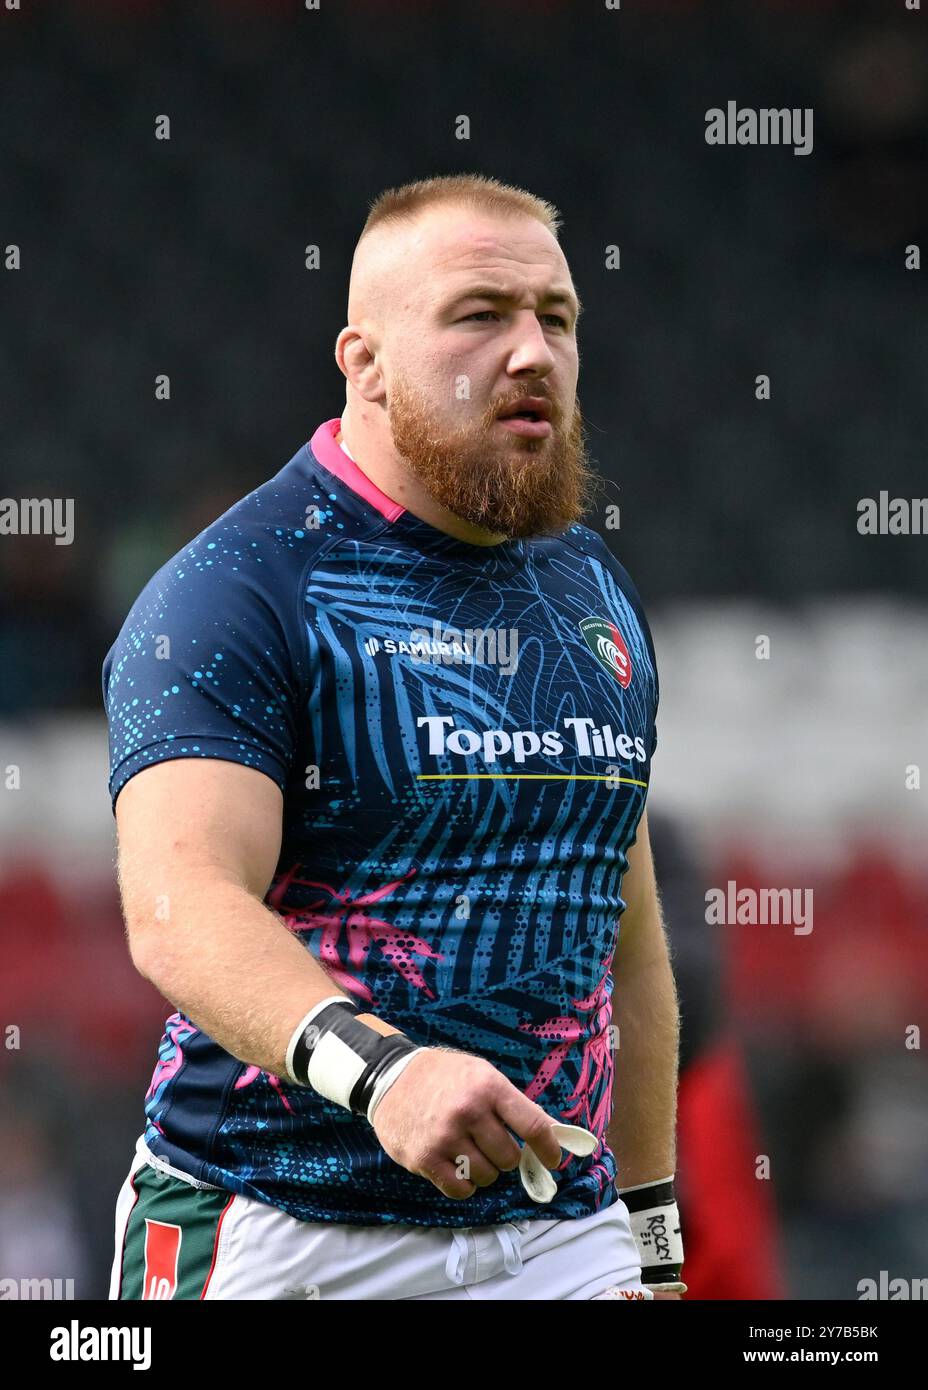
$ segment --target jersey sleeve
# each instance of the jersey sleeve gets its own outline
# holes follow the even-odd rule
[[[305,653],[298,618],[298,588],[292,581],[282,587],[266,545],[212,537],[209,529],[160,569],[138,596],[103,664],[103,694],[109,729],[110,770],[109,787],[113,808],[120,790],[135,773],[154,764],[178,758],[218,758],[258,769],[284,788],[297,744],[300,706],[305,683]]]

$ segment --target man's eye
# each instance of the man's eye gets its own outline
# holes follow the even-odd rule
[[[483,319],[487,316],[498,317],[495,311],[479,311],[467,316],[463,321]],[[553,320],[557,326],[566,328],[568,325],[566,319],[561,316],[554,314],[543,315],[546,320]]]

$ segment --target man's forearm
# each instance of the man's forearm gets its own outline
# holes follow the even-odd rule
[[[613,1024],[618,1026],[615,1060],[614,1104],[612,1120],[607,1130],[607,1141],[617,1160],[617,1187],[629,1187],[667,1177],[675,1171],[675,1141],[679,1035],[679,1008],[674,980],[665,948],[662,956],[622,979],[620,959],[613,997]]]
[[[139,905],[134,903],[130,938],[135,965],[170,1002],[234,1057],[276,1075],[286,1077],[286,1051],[294,1030],[314,1005],[327,997],[346,993],[272,911],[238,883],[208,873],[185,876],[182,889],[176,885],[161,903],[161,916],[152,908],[142,921]],[[383,1034],[398,1031],[367,1013],[362,1019]]]

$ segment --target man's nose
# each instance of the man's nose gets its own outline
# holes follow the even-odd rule
[[[524,316],[520,315],[514,335],[514,343],[509,356],[508,371],[512,374],[529,370],[540,376],[547,375],[555,365],[555,358],[547,341],[542,326],[535,315],[527,313]]]

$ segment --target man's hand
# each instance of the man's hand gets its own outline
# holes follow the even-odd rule
[[[466,1053],[427,1048],[412,1059],[375,1108],[373,1128],[385,1152],[405,1169],[428,1180],[448,1198],[463,1200],[493,1183],[502,1171],[512,1171],[519,1166],[522,1151],[506,1127],[528,1143],[545,1166],[553,1170],[561,1163],[561,1147],[551,1130],[555,1122],[488,1061]]]
[[[678,1292],[662,1291],[653,1292],[653,1300],[673,1300],[682,1301],[682,1294]]]

